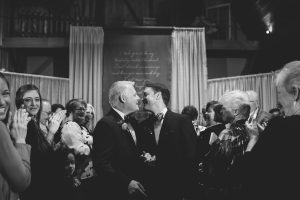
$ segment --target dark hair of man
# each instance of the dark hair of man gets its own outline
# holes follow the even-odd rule
[[[187,106],[185,106],[182,111],[181,114],[187,115],[192,121],[196,119],[197,119],[198,115],[198,111],[197,111],[196,107],[195,107],[191,105]]]
[[[145,84],[145,88],[148,87],[152,88],[153,89],[155,93],[160,92],[161,92],[163,100],[166,106],[168,105],[170,98],[170,93],[167,87],[164,85],[160,83],[153,83],[149,82]]]
[[[55,111],[59,108],[63,110],[66,108],[61,104],[52,104],[51,107],[51,111],[52,113],[57,112]]]
[[[218,105],[218,101],[213,100],[208,102],[207,102],[205,110],[206,110],[207,113],[210,108],[212,108],[212,110],[217,103]]]

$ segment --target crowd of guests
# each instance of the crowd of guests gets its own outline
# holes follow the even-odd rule
[[[108,113],[94,125],[95,108],[82,99],[72,99],[64,106],[60,104],[52,104],[42,97],[38,87],[31,84],[24,85],[17,89],[15,102],[16,110],[13,114],[10,109],[11,102],[9,84],[4,75],[0,73],[0,189],[0,200],[73,199],[77,200],[88,199],[135,200],[139,199],[160,200],[175,200],[192,199],[217,200],[287,198],[298,196],[295,183],[299,167],[296,151],[298,139],[296,132],[300,113],[300,61],[294,61],[285,65],[276,78],[276,85],[278,93],[278,107],[266,112],[261,109],[257,92],[236,90],[225,92],[220,99],[207,102],[200,115],[195,107],[191,105],[186,106],[179,115],[168,108],[170,93],[167,87],[159,83],[148,83],[144,85],[142,98],[137,95],[133,81],[118,81],[112,84],[109,90],[108,99],[111,107]],[[199,121],[200,116],[204,119]]]

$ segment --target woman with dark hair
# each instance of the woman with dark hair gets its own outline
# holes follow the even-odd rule
[[[27,133],[26,142],[31,145],[32,149],[31,158],[31,166],[32,178],[31,183],[28,189],[23,193],[21,195],[22,200],[43,199],[57,199],[53,192],[58,185],[56,177],[56,164],[54,155],[54,151],[52,147],[48,142],[41,130],[39,125],[40,121],[40,117],[42,108],[42,100],[41,95],[39,90],[36,86],[31,84],[27,84],[22,86],[17,90],[15,102],[17,108],[24,107],[29,114],[31,120],[28,124],[27,129]]]
[[[14,116],[13,121],[11,126],[8,123],[10,116],[10,105],[11,101],[10,94],[9,84],[7,80],[1,72],[0,74],[0,153],[0,199],[3,200],[15,200],[19,198],[18,193],[23,191],[29,186],[31,177],[30,168],[30,146],[25,143],[25,139],[27,131],[27,124],[29,120],[28,114],[24,109],[20,109],[16,111]],[[10,132],[8,127],[11,127]]]

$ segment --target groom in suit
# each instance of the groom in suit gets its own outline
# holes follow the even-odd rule
[[[185,198],[188,199],[193,196],[196,185],[196,143],[197,137],[192,122],[184,115],[178,114],[171,111],[167,108],[169,102],[170,96],[169,90],[163,85],[158,83],[147,83],[144,88],[143,95],[143,99],[144,109],[153,112],[155,116],[153,120],[149,119],[144,122],[143,141],[148,140],[143,144],[147,152],[156,158],[155,165],[153,168],[149,167],[149,173],[148,182],[146,182],[148,193],[151,199],[168,199],[177,200]],[[149,131],[145,131],[145,126],[148,127]]]
[[[110,110],[97,124],[94,131],[93,161],[96,172],[97,172],[100,184],[100,194],[105,200],[109,199],[114,200],[120,199],[124,200],[131,199],[145,199],[147,195],[142,182],[142,174],[141,170],[142,162],[140,158],[140,153],[137,148],[139,139],[131,125],[126,120],[125,116],[138,110],[138,104],[140,99],[134,88],[134,82],[126,81],[118,81],[113,83],[109,91],[109,102],[111,106]]]

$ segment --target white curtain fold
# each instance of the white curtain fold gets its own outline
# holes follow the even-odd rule
[[[82,98],[95,107],[95,123],[103,116],[102,105],[102,86],[103,64],[103,51],[104,33],[102,27],[89,27],[71,26],[70,31],[69,59],[69,68],[70,90],[70,98]]]
[[[33,84],[37,86],[39,88],[42,98],[45,99],[49,100],[51,104],[58,103],[65,105],[65,104],[69,99],[69,79],[65,78],[54,77],[37,75],[28,74],[24,74],[9,72],[3,72],[3,73],[8,80],[10,84],[10,85],[12,104],[11,106],[13,111],[15,108],[15,97],[17,89],[21,86],[25,84]]]
[[[206,103],[207,95],[207,65],[206,54],[205,33],[204,28],[174,28],[172,35],[171,51],[172,67],[171,94],[171,109],[176,112],[181,112],[184,106],[193,105],[200,111],[201,107]]]
[[[257,92],[259,96],[259,101],[260,105],[263,110],[268,111],[272,108],[276,107],[277,101],[277,96],[275,84],[274,82],[276,77],[277,72],[273,72],[269,73],[241,76],[231,77],[216,79],[208,79],[208,101],[213,100],[217,100],[227,91],[235,90],[237,89],[245,91],[248,90],[253,90]]]

